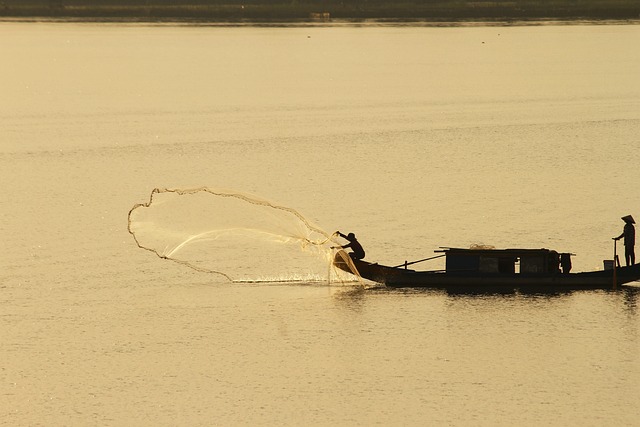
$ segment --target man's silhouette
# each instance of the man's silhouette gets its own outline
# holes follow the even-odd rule
[[[345,245],[339,247],[343,249],[350,248],[353,252],[348,253],[353,259],[360,260],[365,257],[365,252],[363,248],[356,238],[355,233],[350,233],[347,235],[342,234],[342,233],[338,231],[335,233],[349,241],[349,243]]]
[[[621,219],[625,221],[623,232],[620,236],[614,238],[614,240],[619,240],[624,237],[625,255],[626,266],[635,265],[635,254],[634,250],[635,242],[635,229],[634,225],[635,221],[631,215],[627,215]]]

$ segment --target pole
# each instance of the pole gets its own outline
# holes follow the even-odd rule
[[[409,262],[406,261],[402,264],[391,267],[393,268],[398,268],[402,267],[407,268],[407,266],[411,265],[425,261],[443,257],[446,255],[444,254],[440,255],[439,255],[422,259],[420,260]]]
[[[614,239],[614,245],[613,266],[613,290],[617,290],[617,241],[618,240]]]

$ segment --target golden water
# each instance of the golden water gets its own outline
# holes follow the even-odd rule
[[[575,270],[598,269],[613,252],[612,237],[622,232],[621,215],[639,215],[640,27],[636,25],[477,26],[438,28],[404,26],[194,27],[190,26],[0,22],[0,165],[3,256],[0,273],[0,424],[27,425],[636,425],[640,397],[640,324],[637,292],[579,292],[563,295],[449,295],[435,292],[393,291],[311,281],[298,284],[234,283],[171,263],[139,249],[127,231],[127,211],[157,187],[215,187],[252,193],[298,211],[327,231],[356,232],[370,260],[391,264],[427,257],[440,246],[546,247],[575,253]],[[308,274],[287,264],[280,279]],[[247,265],[248,275],[260,276],[259,267]],[[229,245],[229,254],[245,249]]]

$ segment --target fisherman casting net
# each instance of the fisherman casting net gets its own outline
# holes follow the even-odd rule
[[[330,267],[333,254],[330,248],[332,236],[313,224],[294,209],[274,204],[256,197],[234,192],[219,191],[204,187],[195,189],[154,189],[147,203],[136,204],[130,211],[128,217],[128,228],[139,247],[154,253],[161,258],[171,260],[201,272],[214,273],[235,281],[327,281],[338,272]]]

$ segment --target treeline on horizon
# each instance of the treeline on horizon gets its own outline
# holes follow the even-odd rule
[[[0,17],[42,17],[92,19],[126,19],[143,20],[256,21],[320,20],[341,19],[353,20],[372,19],[420,20],[474,20],[478,19],[497,20],[526,19],[640,19],[640,2],[636,0],[404,0],[395,1],[391,0],[0,0]]]

